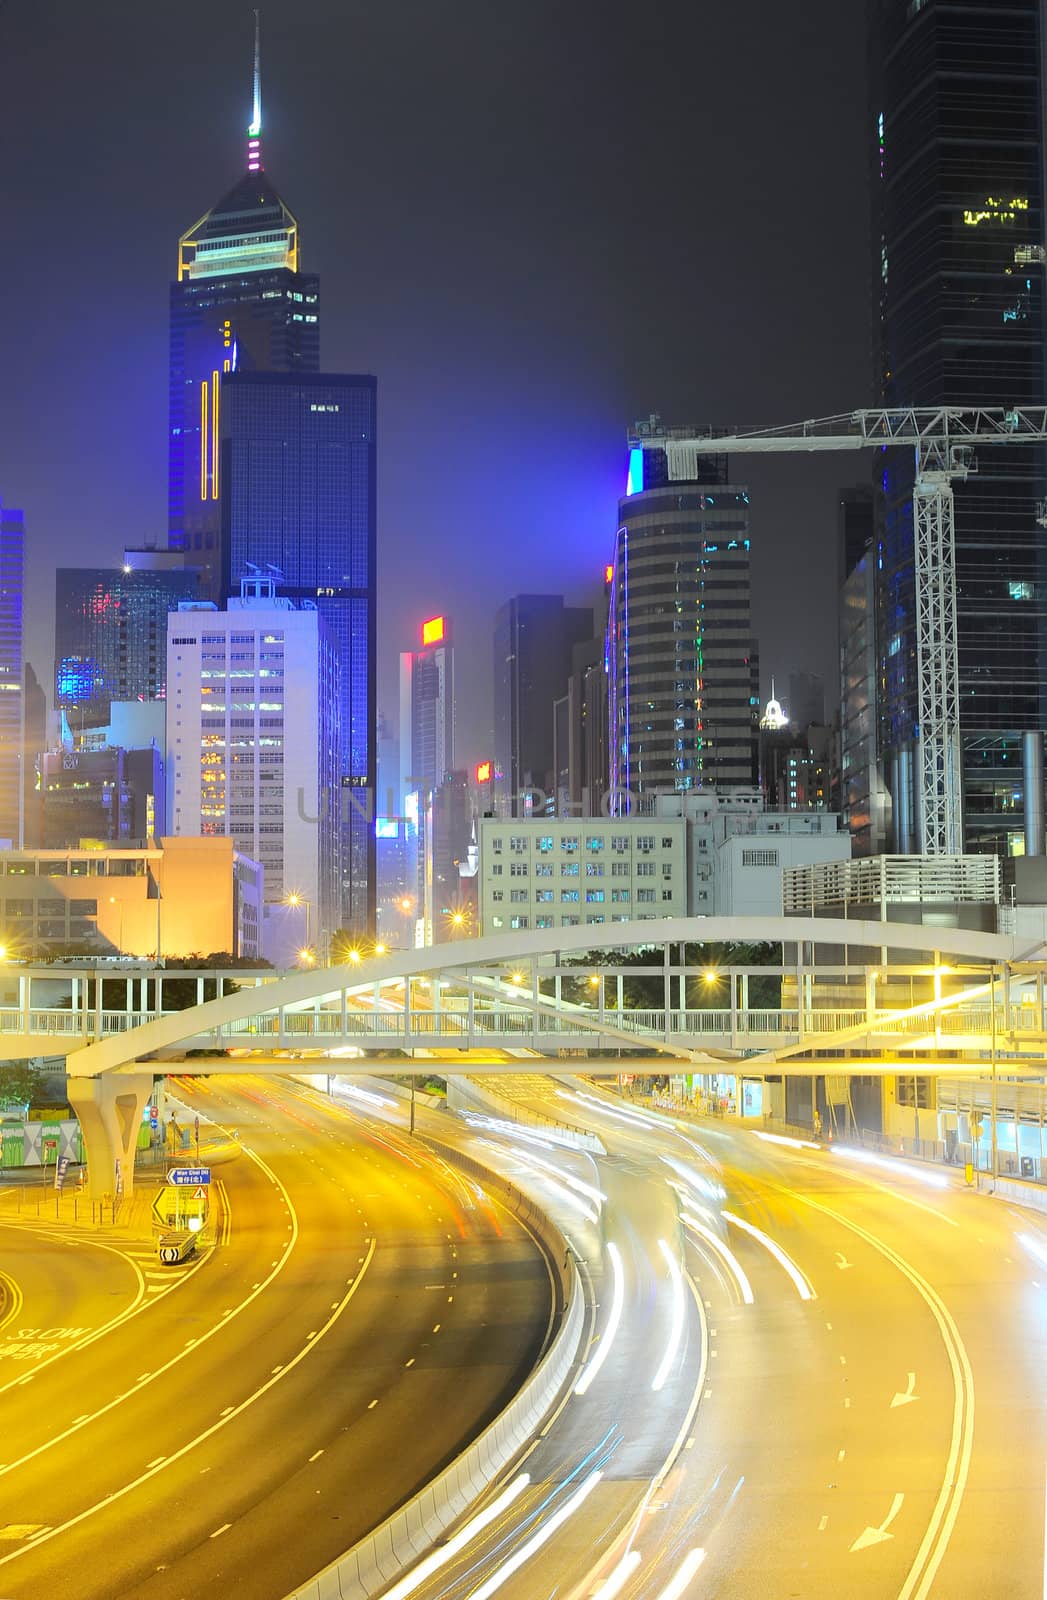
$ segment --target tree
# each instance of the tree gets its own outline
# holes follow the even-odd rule
[[[39,1083],[39,1075],[36,1068],[27,1062],[15,1061],[0,1064],[0,1108],[10,1109],[27,1107],[31,1104]]]

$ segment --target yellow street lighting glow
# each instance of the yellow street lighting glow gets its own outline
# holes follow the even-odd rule
[[[386,1592],[382,1600],[406,1600],[431,1576],[455,1556],[471,1540],[493,1521],[502,1515],[530,1483],[529,1475],[523,1472],[506,1488],[500,1496],[468,1523],[446,1543],[424,1558],[422,1562]]]
[[[387,947],[382,943],[377,943],[374,947],[374,953],[377,955],[382,955],[386,953]]]
[[[298,952],[298,959],[310,965],[314,959],[312,952],[306,948],[301,948]]]
[[[523,980],[523,975],[520,973],[515,973],[511,975],[513,984],[520,984]]]
[[[725,1209],[721,1213],[725,1220],[741,1229],[759,1242],[778,1262],[790,1278],[802,1300],[814,1299],[814,1292],[809,1283],[796,1265],[780,1246],[764,1232],[746,1220]]]
[[[589,977],[589,984],[594,987],[598,986],[600,982],[599,976],[594,974]]]
[[[624,1270],[619,1250],[615,1243],[609,1241],[607,1248],[612,1267],[614,1282],[611,1308],[607,1323],[600,1338],[596,1353],[583,1371],[573,1390],[576,1395],[584,1395],[599,1372],[608,1354],[619,1326],[624,1305]]]
[[[349,960],[354,963],[359,963],[361,960],[361,956],[359,950],[355,949],[351,949],[349,952]]]
[[[0,944],[0,961],[3,961],[7,959],[8,952],[6,946]]]
[[[703,975],[706,984],[714,984],[718,979],[719,975],[715,970],[709,969]]]

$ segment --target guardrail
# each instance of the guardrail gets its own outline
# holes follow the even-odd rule
[[[338,1560],[292,1593],[287,1600],[375,1600],[409,1567],[425,1557],[453,1523],[460,1519],[517,1454],[527,1445],[558,1399],[576,1362],[585,1320],[581,1280],[567,1249],[566,1240],[551,1218],[499,1174],[449,1146],[439,1145],[443,1155],[483,1183],[500,1189],[520,1216],[539,1234],[548,1249],[555,1247],[554,1262],[568,1264],[566,1312],[550,1349],[510,1404],[464,1452],[418,1494]]]

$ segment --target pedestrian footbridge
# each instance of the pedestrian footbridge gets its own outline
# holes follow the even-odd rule
[[[947,1059],[950,1071],[982,1070],[991,1053],[1013,1071],[1044,1072],[1046,951],[1022,946],[1013,936],[875,922],[749,917],[675,919],[513,934],[357,958],[339,967],[293,971],[190,972],[146,966],[9,967],[0,974],[0,1052],[5,1056],[66,1054],[71,1098],[79,1110],[89,1148],[104,1138],[103,1163],[108,1174],[136,1123],[157,1071],[221,1073],[287,1070],[290,1060],[323,1070],[373,1070],[384,1060],[398,1072],[449,1073],[524,1070],[575,1072],[583,1058],[621,1058],[718,1070],[742,1059],[754,1073],[913,1069],[926,1060]],[[728,966],[708,961],[713,946],[748,946],[749,962]]]

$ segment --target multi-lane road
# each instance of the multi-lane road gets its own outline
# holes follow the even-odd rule
[[[101,1249],[62,1229],[0,1223],[7,1325],[0,1333],[0,1594],[15,1599],[49,1593],[86,1600],[131,1596],[184,1600],[240,1594],[272,1600],[330,1561],[438,1471],[509,1400],[542,1352],[553,1317],[550,1267],[534,1241],[504,1208],[396,1131],[369,1126],[300,1086],[253,1080],[192,1090],[192,1108],[239,1132],[245,1154],[220,1170],[227,1204],[213,1249],[199,1265],[164,1278],[146,1247]]]
[[[418,1130],[473,1152],[541,1199],[569,1236],[589,1298],[586,1344],[555,1419],[490,1492],[482,1528],[460,1530],[431,1564],[390,1591],[390,1600],[664,1600],[951,1596],[1043,1600],[1047,1487],[1047,1220],[968,1190],[946,1173],[791,1141],[723,1123],[681,1124],[593,1087],[532,1076],[499,1086],[545,1132],[418,1109]],[[195,1271],[167,1287],[147,1260],[4,1229],[2,1269],[23,1303],[0,1334],[0,1595],[215,1596],[234,1592],[281,1600],[400,1504],[510,1397],[550,1334],[550,1276],[541,1253],[506,1213],[405,1134],[406,1107],[352,1099],[352,1113],[301,1085],[257,1079],[196,1085],[193,1107],[240,1132],[248,1152],[223,1174],[230,1199],[228,1239]],[[34,1361],[2,1356],[5,1338],[47,1324],[77,1335]],[[557,1124],[598,1132],[605,1154],[564,1147]]]
[[[576,1387],[554,1427],[506,1479],[501,1512],[423,1584],[401,1591],[430,1600],[525,1600],[554,1595],[569,1600],[676,1600],[680,1597],[958,1597],[1041,1600],[1045,1593],[1045,1464],[1047,1449],[1047,1228],[1036,1217],[965,1189],[942,1173],[764,1137],[726,1125],[680,1126],[577,1084],[567,1088],[532,1078],[525,1099],[550,1122],[573,1118],[601,1135],[608,1154],[594,1158],[547,1148],[539,1158],[597,1191],[588,1218],[547,1189],[594,1281],[600,1305],[596,1336]],[[526,1144],[519,1143],[519,1168],[543,1182]]]

